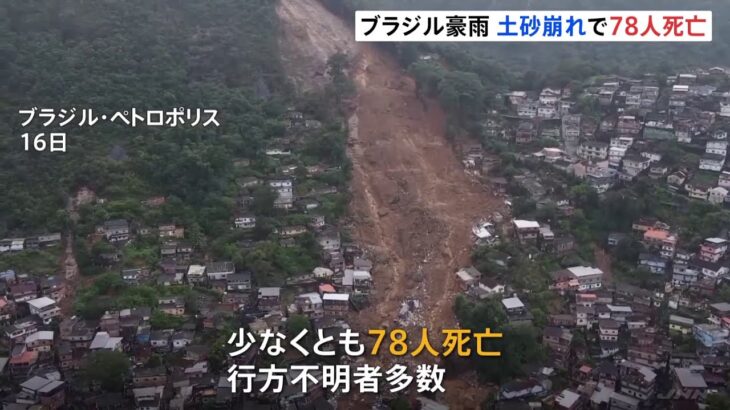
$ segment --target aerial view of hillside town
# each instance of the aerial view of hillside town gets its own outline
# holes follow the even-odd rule
[[[182,409],[573,410],[730,410],[730,57],[730,2],[701,0],[696,3],[608,0],[605,9],[651,8],[712,10],[715,34],[712,43],[580,44],[371,43],[354,41],[354,11],[362,9],[500,9],[496,2],[428,0],[251,0],[91,2],[41,1],[0,4],[0,402],[3,409]],[[585,9],[591,6],[576,0],[515,1],[508,9]],[[181,122],[152,124],[150,109]],[[115,120],[147,110],[137,126]],[[65,137],[62,153],[47,135]]]

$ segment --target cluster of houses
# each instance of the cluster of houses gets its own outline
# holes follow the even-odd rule
[[[273,208],[280,210],[289,211],[296,210],[313,216],[310,225],[323,224],[322,216],[316,215],[325,196],[338,193],[337,187],[322,183],[312,184],[310,179],[306,185],[310,188],[303,191],[297,189],[297,183],[303,172],[309,177],[324,176],[342,171],[340,166],[329,166],[321,164],[303,166],[296,163],[296,146],[298,141],[296,136],[303,132],[316,131],[321,127],[321,122],[311,119],[306,119],[303,113],[290,109],[286,114],[287,127],[289,131],[286,135],[271,141],[271,146],[264,151],[265,156],[271,161],[277,164],[275,173],[264,177],[254,176],[246,176],[238,179],[237,183],[240,190],[238,198],[238,209],[234,215],[233,226],[238,229],[253,229],[256,225],[256,217],[249,209],[254,200],[254,193],[257,188],[266,187],[275,193]]]
[[[234,219],[234,226],[238,228],[251,228],[255,226],[255,221],[245,222],[245,218],[253,216],[246,212],[247,208],[253,201],[252,191],[257,187],[267,185],[276,195],[273,206],[277,209],[284,210],[297,210],[307,213],[315,213],[321,204],[320,197],[325,195],[337,193],[337,188],[333,186],[322,186],[313,188],[299,195],[295,194],[296,177],[291,175],[299,167],[291,165],[291,168],[282,169],[279,176],[273,176],[267,179],[255,177],[245,177],[238,181],[242,190],[239,202],[241,209]],[[318,175],[340,171],[339,168],[329,168],[317,165],[304,167],[308,175]],[[237,219],[242,217],[244,220]]]
[[[695,198],[723,205],[728,192],[718,176],[724,171],[727,151],[727,135],[730,125],[724,108],[730,100],[730,93],[708,84],[726,74],[717,71],[713,73],[683,74],[667,78],[667,87],[658,88],[646,81],[628,80],[621,82],[611,101],[601,101],[608,113],[602,119],[594,135],[580,144],[577,154],[584,163],[569,165],[568,169],[578,176],[584,178],[601,193],[619,181],[631,181],[642,173],[654,179],[666,178],[669,188]],[[672,144],[683,150],[700,158],[696,163],[683,158],[673,164],[663,159],[663,149]],[[652,97],[648,100],[643,96],[649,89]]]
[[[482,274],[479,270],[472,266],[471,267],[463,268],[456,272],[457,277],[460,285],[460,290],[478,299],[490,298],[496,295],[503,295],[506,290],[506,284]]]
[[[550,225],[545,223],[541,223],[535,220],[513,219],[511,227],[514,239],[521,245],[529,245],[534,246],[543,252],[559,256],[568,254],[576,249],[576,244],[575,239],[570,233],[564,232],[554,232]]]
[[[543,406],[562,409],[588,409],[617,408],[629,410],[662,407],[699,409],[698,405],[710,394],[725,391],[727,374],[730,369],[730,302],[714,302],[715,292],[728,276],[728,238],[708,237],[693,251],[679,247],[678,236],[668,225],[646,217],[633,223],[634,234],[646,250],[639,258],[639,266],[665,279],[666,287],[654,291],[622,283],[604,285],[602,269],[589,266],[574,266],[551,272],[551,287],[565,300],[560,311],[549,314],[548,325],[542,328],[542,343],[547,355],[547,362],[535,363],[528,376],[501,385],[497,408],[533,408]],[[494,283],[472,267],[457,272],[464,294],[477,299],[498,297],[511,325],[532,323],[532,315],[518,295],[505,296],[512,291],[508,283]],[[515,220],[513,226],[517,241],[540,241],[540,224],[534,221]],[[553,389],[554,376],[559,373],[568,376],[569,387],[561,391]],[[611,234],[609,247],[629,238],[627,234]]]
[[[672,293],[655,292],[625,284],[602,286],[603,271],[595,267],[577,266],[552,272],[553,283],[551,287],[568,301],[563,312],[549,315],[549,324],[542,329],[542,343],[547,355],[546,361],[528,366],[529,376],[501,384],[496,408],[512,409],[551,408],[574,410],[612,408],[632,410],[662,406],[691,406],[682,408],[695,408],[710,393],[724,391],[730,360],[727,355],[730,329],[730,304],[704,302],[700,310],[703,320],[685,317],[676,312],[663,317],[662,308]],[[477,270],[472,267],[456,272],[466,294],[474,298],[499,298],[511,325],[533,323],[529,309],[517,295],[506,296],[509,285],[502,284],[488,285]],[[688,351],[672,343],[672,337],[685,337],[693,339],[696,348]],[[562,390],[553,389],[554,377],[559,373],[567,376],[569,387]]]
[[[83,391],[89,398],[100,392],[72,381],[95,351],[115,351],[127,353],[135,364],[128,381],[130,396],[119,399],[118,405],[152,409],[198,406],[208,403],[227,405],[245,398],[232,395],[227,375],[211,371],[208,360],[212,347],[205,341],[232,319],[247,318],[249,330],[257,334],[270,330],[285,331],[287,319],[295,314],[306,316],[314,327],[335,335],[347,327],[348,312],[355,306],[352,299],[368,295],[372,290],[371,262],[357,246],[330,242],[330,252],[341,252],[342,264],[333,268],[319,267],[309,274],[289,278],[283,287],[255,286],[250,272],[237,270],[233,263],[225,261],[189,265],[178,272],[179,284],[210,289],[217,293],[199,293],[193,306],[182,297],[173,294],[158,297],[156,306],[125,308],[106,312],[97,320],[62,316],[58,304],[63,297],[62,283],[51,277],[38,281],[11,271],[1,273],[0,317],[5,325],[3,343],[10,348],[9,356],[0,360],[0,370],[20,384],[22,390],[2,399],[7,404],[39,404],[51,409],[62,408],[69,403],[65,394],[71,391]],[[329,406],[322,391],[304,393],[293,387],[268,400],[286,406],[325,400],[318,405]],[[144,365],[154,355],[173,354],[183,359],[175,365],[149,367]],[[153,327],[152,319],[159,313],[178,318],[181,324],[172,328]],[[147,277],[137,275],[132,282],[130,269],[120,273],[131,286]],[[167,275],[162,274],[156,279],[161,286],[173,285]],[[249,364],[263,359],[253,354],[239,360]]]
[[[2,344],[10,353],[5,357],[0,357],[0,371],[10,375],[23,374],[19,380],[21,389],[15,396],[16,403],[31,405],[39,404],[46,408],[54,409],[64,407],[66,386],[57,368],[39,368],[36,374],[26,377],[26,372],[44,360],[54,359],[52,324],[61,318],[61,309],[59,305],[66,295],[64,283],[59,276],[51,276],[38,279],[25,274],[18,274],[11,269],[0,273],[0,325],[3,329]]]
[[[698,247],[693,249],[683,248],[679,242],[679,234],[673,231],[669,225],[653,218],[641,218],[632,224],[634,238],[639,240],[643,250],[638,257],[638,267],[666,279],[667,287],[678,295],[686,291],[690,291],[704,297],[714,296],[715,292],[726,280],[730,271],[730,260],[727,254],[727,249],[730,242],[727,237],[711,237],[703,239]],[[608,236],[608,246],[616,246],[623,240],[628,240],[630,235],[621,233],[613,233]]]
[[[542,329],[542,343],[549,360],[535,364],[528,377],[502,384],[496,408],[512,409],[533,408],[585,409],[700,408],[709,393],[726,393],[730,325],[728,321],[729,303],[718,299],[718,293],[727,283],[730,261],[727,251],[729,239],[725,234],[707,238],[691,248],[680,242],[680,230],[654,219],[643,218],[634,222],[631,233],[610,233],[607,244],[610,249],[625,239],[641,243],[636,267],[666,286],[650,290],[622,283],[604,282],[604,271],[594,266],[574,266],[550,272],[550,288],[564,300],[559,309],[550,309],[547,326]],[[676,75],[657,82],[652,76],[640,79],[612,78],[587,89],[580,95],[597,103],[591,110],[576,106],[569,86],[562,90],[546,89],[536,95],[519,91],[506,94],[506,110],[499,119],[493,115],[483,125],[487,138],[508,140],[516,149],[516,156],[525,159],[531,157],[585,181],[600,194],[619,184],[645,176],[658,182],[665,180],[670,190],[717,205],[725,205],[730,187],[730,170],[725,169],[730,121],[730,92],[718,86],[729,78],[724,68]],[[515,294],[509,283],[499,282],[471,267],[456,272],[464,294],[477,299],[498,297],[511,324],[535,322],[522,295]],[[508,228],[502,225],[501,238],[512,238],[517,244],[549,254],[561,255],[560,234],[555,234],[550,226],[535,220],[514,219]],[[526,169],[511,178],[539,208],[551,204],[559,216],[571,215],[570,204],[559,202],[551,192],[556,182]],[[479,245],[490,245],[498,230],[492,223],[475,224],[473,231]],[[493,177],[489,179],[496,192],[505,192],[506,178]],[[552,387],[557,374],[568,377],[568,389]],[[496,166],[482,163],[481,174],[490,173]],[[466,158],[478,158],[478,150],[471,148]],[[466,166],[479,169],[477,161],[465,161]],[[565,253],[575,250],[567,238]],[[539,141],[543,147],[535,153],[533,145]]]
[[[531,155],[584,180],[601,194],[620,182],[630,182],[642,174],[654,179],[665,179],[670,189],[716,204],[725,204],[730,188],[730,170],[725,167],[730,126],[730,91],[717,86],[729,76],[721,67],[668,77],[660,82],[655,76],[637,79],[615,77],[586,89],[580,94],[572,92],[570,85],[560,89],[546,88],[536,95],[523,91],[514,91],[504,95],[508,110],[498,119],[485,120],[484,133],[489,138],[501,138],[526,147],[540,140],[554,142],[553,146],[543,148]],[[578,97],[597,100],[599,113],[583,113],[574,105]],[[684,158],[664,159],[669,144],[689,154]],[[478,151],[473,147],[464,158],[478,157]],[[485,170],[494,164],[484,164]]]
[[[91,239],[113,243],[115,251],[100,255],[112,266],[121,260],[119,248],[136,237],[157,237],[160,242],[159,266],[117,269],[126,285],[155,284],[161,292],[153,306],[129,306],[104,312],[96,321],[62,314],[61,305],[67,290],[58,276],[38,278],[12,271],[0,272],[0,321],[3,325],[2,346],[7,348],[7,357],[0,357],[0,374],[17,382],[19,389],[1,391],[4,407],[61,409],[72,405],[99,408],[185,409],[209,406],[255,408],[262,404],[288,409],[333,408],[324,389],[315,386],[306,393],[290,382],[297,375],[289,373],[282,393],[234,394],[227,374],[221,371],[233,365],[261,364],[266,360],[254,349],[213,366],[212,336],[238,322],[259,336],[268,330],[285,331],[292,315],[305,316],[313,330],[334,335],[347,328],[349,312],[366,304],[373,291],[372,262],[359,246],[342,242],[339,231],[319,214],[322,196],[337,193],[336,186],[301,183],[302,170],[294,162],[295,132],[320,129],[321,124],[292,109],[286,115],[288,135],[273,141],[263,154],[276,165],[276,174],[238,178],[237,210],[231,221],[232,229],[247,231],[257,229],[257,219],[252,210],[257,190],[263,186],[274,193],[274,209],[307,215],[307,224],[274,227],[280,246],[291,246],[300,235],[312,233],[321,250],[321,265],[311,272],[289,277],[280,287],[256,282],[253,272],[237,268],[232,261],[205,261],[186,237],[185,227],[170,223],[148,228],[123,219],[111,219],[96,227]],[[729,369],[730,302],[708,303],[730,274],[729,237],[708,237],[695,249],[682,249],[677,230],[657,220],[643,219],[634,222],[632,235],[643,244],[636,266],[667,280],[665,288],[656,292],[620,283],[604,285],[605,272],[595,266],[575,265],[550,272],[550,289],[564,301],[557,312],[551,312],[540,339],[548,357],[524,378],[501,384],[497,409],[535,408],[538,401],[559,409],[641,409],[669,403],[692,409],[710,393],[724,390]],[[726,70],[717,68],[665,78],[612,78],[576,94],[570,87],[546,88],[537,94],[516,90],[504,96],[509,112],[484,124],[485,135],[528,146],[540,139],[556,141],[560,147],[544,147],[530,155],[584,180],[599,193],[645,174],[656,180],[665,179],[671,189],[720,206],[730,200],[730,169],[725,169],[730,121],[730,93],[712,85],[728,77]],[[505,237],[527,249],[558,257],[570,254],[578,247],[573,236],[549,224],[529,219],[512,219],[506,224],[498,214],[473,224],[474,244],[492,246]],[[520,291],[472,266],[455,272],[462,293],[477,300],[497,299],[511,325],[530,325],[536,320]],[[133,364],[122,393],[107,393],[77,377],[94,351],[124,352]],[[0,240],[0,253],[53,246],[61,241],[60,233]],[[466,171],[484,175],[496,166],[479,144],[462,149]],[[663,146],[671,143],[700,158],[697,163],[668,164]],[[548,194],[537,175],[525,173],[514,178],[536,199]],[[578,96],[596,99],[601,118],[575,111]],[[328,174],[340,168],[319,165],[303,167],[308,176]],[[566,376],[570,387],[556,390],[551,386],[557,371]],[[552,203],[563,217],[574,213],[569,201]],[[85,188],[74,199],[80,203],[94,202],[95,194]],[[175,291],[186,286],[198,291],[194,303]],[[617,246],[629,234],[609,234],[608,247]],[[497,193],[505,193],[505,178],[490,179]],[[174,326],[162,326],[154,319],[160,315],[177,319]],[[692,340],[692,350],[677,346],[671,339]],[[145,206],[161,206],[164,196],[143,201]],[[159,355],[175,358],[150,365],[151,359]],[[83,405],[71,393],[83,392]]]
[[[563,409],[618,409],[667,408],[698,409],[708,394],[725,391],[729,362],[730,303],[718,300],[718,292],[730,276],[729,236],[706,238],[694,249],[681,245],[679,230],[654,219],[644,218],[634,222],[632,233],[610,233],[607,244],[610,249],[625,239],[640,242],[642,248],[636,266],[667,286],[654,290],[604,280],[605,272],[594,266],[573,266],[550,272],[550,288],[564,300],[559,310],[551,309],[547,326],[542,329],[542,343],[549,360],[535,364],[528,377],[501,384],[496,409],[528,409],[545,407]],[[721,87],[729,79],[726,69],[714,68],[659,79],[653,76],[637,79],[615,77],[575,94],[569,85],[561,89],[547,88],[538,93],[514,91],[504,95],[506,111],[491,113],[482,125],[486,139],[509,141],[517,158],[537,160],[582,180],[601,194],[620,184],[645,176],[657,182],[665,181],[672,191],[721,206],[729,200],[730,170],[725,166],[730,128],[730,90]],[[534,251],[550,256],[565,256],[576,250],[575,240],[569,233],[557,232],[548,223],[518,218],[504,225],[493,219],[480,220],[471,227],[476,246],[495,246],[501,239],[512,240],[535,257]],[[534,323],[534,318],[521,290],[513,289],[509,282],[469,266],[455,273],[463,294],[475,299],[498,298],[511,325]],[[558,218],[574,214],[570,202],[554,194],[556,185],[562,193],[569,187],[558,179],[523,169],[509,176],[540,209],[550,205]],[[462,158],[468,173],[486,176],[495,174],[497,160],[488,159],[479,145],[462,148]],[[485,178],[497,194],[507,193],[508,177],[492,176]],[[563,379],[567,373],[569,387],[563,390],[552,388],[557,374]],[[584,101],[594,100],[596,105],[586,110]],[[538,141],[543,148],[535,152]]]
[[[558,408],[576,409],[603,408],[639,409],[657,406],[682,406],[703,400],[707,394],[724,390],[726,381],[725,376],[730,367],[730,361],[727,357],[729,326],[722,324],[729,312],[727,303],[703,303],[699,312],[710,316],[704,320],[694,320],[674,313],[663,318],[662,307],[671,294],[650,291],[630,285],[619,284],[606,288],[595,288],[566,293],[572,300],[568,312],[550,315],[550,325],[543,329],[543,344],[548,353],[548,368],[568,371],[573,387],[565,390],[554,398]],[[688,351],[673,343],[671,338],[683,335],[693,339],[697,348]],[[555,272],[553,276],[562,281],[568,272]],[[541,390],[540,394],[547,395],[548,390]],[[532,379],[539,384],[540,377]]]
[[[1,344],[8,352],[0,357],[0,374],[13,380],[20,389],[4,388],[0,395],[4,408],[116,408],[171,409],[242,406],[246,408],[332,408],[330,396],[320,387],[304,392],[292,383],[295,373],[288,374],[283,392],[249,396],[232,392],[227,370],[233,364],[259,364],[267,359],[257,354],[257,348],[239,357],[212,358],[221,346],[213,346],[222,331],[241,326],[258,335],[270,330],[286,332],[287,321],[294,315],[305,316],[313,330],[335,335],[348,327],[349,312],[366,306],[373,291],[372,262],[358,245],[342,242],[338,227],[325,224],[325,219],[318,211],[323,199],[339,191],[336,187],[307,180],[305,192],[296,193],[295,186],[302,176],[292,149],[296,142],[292,134],[320,129],[321,124],[291,109],[286,116],[288,135],[274,141],[264,154],[276,168],[276,176],[262,177],[248,176],[237,180],[239,191],[237,211],[232,220],[232,230],[253,231],[258,225],[253,209],[255,191],[264,185],[275,194],[273,207],[285,215],[300,214],[309,220],[301,225],[275,225],[272,233],[282,247],[293,246],[300,235],[311,234],[321,250],[319,268],[286,278],[285,283],[258,283],[255,272],[237,268],[231,260],[212,261],[190,239],[184,226],[171,223],[150,227],[125,219],[109,219],[98,225],[88,239],[91,244],[100,241],[110,244],[100,256],[110,270],[116,270],[129,288],[147,284],[160,292],[152,306],[132,304],[105,311],[96,320],[65,314],[61,302],[66,294],[65,282],[54,276],[40,278],[8,271],[0,273],[0,321],[4,325]],[[88,360],[97,351],[122,352],[130,358],[132,367],[119,393],[106,392],[81,377]],[[156,238],[160,243],[158,264],[129,269],[121,248],[139,238]],[[59,233],[33,238],[0,240],[0,252],[12,252],[55,244],[61,240]],[[81,188],[74,199],[77,206],[103,202],[89,188]],[[340,171],[339,167],[315,165],[305,167],[308,177]],[[166,203],[166,197],[154,197],[142,202],[144,207],[159,207]],[[255,240],[243,239],[235,244],[243,249],[253,248]],[[235,166],[248,166],[250,161],[240,160]],[[172,359],[154,362],[158,356]],[[239,238],[251,238],[255,235],[244,234]]]
[[[322,126],[317,120],[305,119],[301,112],[290,110],[286,113],[287,134],[271,141],[272,147],[267,148],[263,153],[276,168],[274,173],[265,177],[253,176],[243,176],[236,180],[239,190],[236,200],[236,210],[231,222],[232,228],[244,231],[253,231],[257,226],[257,219],[252,209],[257,189],[265,187],[274,193],[273,208],[280,211],[301,213],[309,217],[305,224],[284,226],[274,230],[280,237],[279,243],[283,246],[293,246],[296,237],[310,231],[318,232],[326,229],[325,216],[319,212],[323,202],[328,196],[339,193],[338,187],[317,181],[317,177],[324,177],[341,171],[340,167],[321,164],[304,166],[298,164],[293,149],[301,141],[295,136],[300,132],[316,131]],[[120,261],[122,256],[119,248],[135,237],[158,237],[161,243],[160,254],[161,259],[188,260],[192,258],[196,250],[194,245],[186,236],[184,227],[170,223],[160,225],[156,227],[144,226],[125,219],[108,220],[97,226],[95,232],[90,236],[90,241],[104,240],[117,246],[117,250],[106,252],[100,256],[107,264],[112,265]],[[104,204],[105,200],[96,197],[95,193],[87,187],[82,187],[73,200],[80,205],[95,203]],[[19,239],[0,240],[0,252],[21,250],[23,240]],[[158,207],[166,203],[166,197],[154,197],[141,202],[146,208]],[[236,168],[246,168],[250,166],[251,160],[241,159],[235,162]],[[302,192],[296,192],[297,181],[304,182],[308,188]],[[245,247],[252,245],[252,241],[242,241],[238,244]],[[45,246],[48,240],[45,236],[40,245]],[[302,181],[302,170],[306,175],[306,181]]]
[[[570,100],[571,93],[569,88],[561,89],[545,88],[536,96],[524,91],[513,91],[507,95],[510,104],[515,107],[517,116],[521,118],[535,119],[536,118],[548,120],[553,119],[558,119],[569,112],[573,104]]]
[[[314,321],[324,319],[342,321],[346,321],[348,312],[353,307],[358,308],[362,306],[357,304],[356,299],[365,296],[370,295],[373,289],[373,281],[371,273],[372,262],[363,255],[358,248],[351,246],[345,253],[345,267],[342,271],[334,272],[326,268],[319,267],[310,275],[291,278],[286,284],[296,290],[294,301],[287,308],[288,314],[301,314]]]
[[[637,268],[650,272],[666,284],[662,289],[650,290],[622,283],[604,284],[604,272],[595,266],[574,266],[552,271],[550,288],[563,299],[560,310],[550,312],[547,325],[542,330],[542,343],[547,355],[547,362],[535,363],[528,376],[501,385],[496,408],[513,409],[533,408],[586,409],[616,408],[629,410],[659,407],[699,409],[698,405],[710,394],[725,391],[727,373],[730,369],[730,303],[717,301],[717,293],[730,276],[730,255],[727,251],[730,237],[707,237],[693,250],[681,246],[679,231],[656,219],[642,218],[632,224],[632,233],[611,233],[608,238],[608,248],[614,247],[624,240],[639,241],[643,250],[637,259]],[[492,246],[499,236],[549,255],[565,255],[576,249],[569,235],[565,247],[548,224],[526,219],[514,219],[507,225],[485,220],[474,225],[472,233],[478,246]],[[472,266],[455,272],[462,293],[476,300],[490,298],[498,300],[511,325],[533,324],[534,318],[524,298],[505,280],[498,280]],[[555,390],[553,384],[557,374],[568,375],[568,388]]]
[[[121,261],[122,255],[121,248],[138,236],[142,238],[157,237],[160,242],[160,258],[165,259],[187,260],[192,257],[195,250],[193,244],[185,238],[185,227],[173,224],[163,224],[156,227],[140,226],[125,219],[110,219],[95,227],[94,233],[89,237],[92,242],[103,240],[114,246],[99,256],[107,265],[111,266]]]

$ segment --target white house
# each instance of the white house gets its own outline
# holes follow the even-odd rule
[[[269,186],[277,193],[277,197],[274,202],[274,207],[281,209],[289,209],[293,207],[293,182],[289,179],[274,179],[269,181]]]
[[[725,170],[720,173],[718,181],[718,186],[730,189],[730,171]]]
[[[617,341],[620,327],[620,323],[615,320],[611,319],[600,319],[599,322],[599,334],[600,340],[605,341]]]
[[[725,162],[725,158],[723,155],[706,153],[700,160],[699,169],[713,171],[718,172],[722,171]]]
[[[209,280],[224,280],[235,272],[235,267],[233,263],[229,261],[222,262],[213,262],[206,265],[205,269]]]
[[[110,220],[105,222],[103,226],[103,232],[106,238],[111,242],[116,242],[125,241],[129,239],[129,224],[127,220],[121,219],[117,219],[115,220]]]
[[[546,88],[541,91],[539,98],[539,102],[542,104],[555,104],[560,99],[561,95],[561,91],[557,89]]]
[[[609,166],[615,168],[619,167],[624,156],[626,155],[627,147],[611,146],[609,150],[608,161],[609,159]]]
[[[683,123],[678,123],[674,129],[675,136],[678,143],[691,143],[694,131],[694,130],[691,124]]]
[[[524,303],[517,297],[515,295],[514,297],[506,298],[502,300],[503,307],[507,313],[515,313],[523,311],[525,307]]]
[[[635,89],[636,86],[632,86],[631,90],[626,94],[625,102],[626,106],[632,108],[636,108],[640,107],[641,103],[641,89]]]
[[[467,268],[463,268],[456,272],[457,277],[463,290],[467,290],[477,285],[481,277],[481,273],[477,269],[473,267],[469,267]]]
[[[582,118],[580,114],[569,114],[563,116],[561,121],[562,129],[562,137],[569,140],[576,139],[580,137],[581,129],[581,120]]]
[[[613,147],[618,147],[627,148],[631,146],[633,144],[634,138],[626,136],[621,136],[617,137],[611,138],[610,142],[610,146]]]
[[[53,318],[60,316],[60,308],[56,304],[56,302],[52,299],[46,296],[39,298],[30,300],[27,302],[29,307],[30,313],[39,317],[46,323],[50,323]]]
[[[12,240],[10,248],[10,251],[14,252],[18,252],[24,250],[24,246],[25,240],[24,238],[17,238]]]
[[[341,245],[341,240],[339,232],[333,228],[323,230],[317,238],[318,242],[324,251],[334,251],[340,249]]]
[[[173,333],[171,339],[174,350],[178,350],[183,348],[187,346],[192,343],[194,334],[193,332],[185,331],[180,331]]]
[[[496,281],[496,280],[489,278],[483,278],[478,284],[477,288],[473,291],[481,298],[490,297],[496,295],[502,295],[505,291],[505,285]]]
[[[556,108],[554,104],[541,104],[538,108],[538,117],[541,118],[547,119],[556,118],[557,116],[557,112]]]
[[[187,279],[189,283],[195,283],[204,281],[205,275],[206,267],[201,265],[189,265],[187,273]]]
[[[661,161],[662,155],[661,153],[653,151],[648,150],[644,150],[640,152],[641,157],[648,159],[652,163]]]
[[[97,332],[89,347],[90,350],[102,350],[121,351],[122,347],[122,337],[112,337],[106,332]]]
[[[597,289],[602,286],[602,279],[603,271],[598,268],[586,266],[574,266],[566,269],[578,283],[578,290],[583,291]]]
[[[573,267],[558,270],[551,273],[553,280],[553,287],[557,289],[573,288],[581,292],[600,288],[603,281],[603,270],[589,266],[573,266]]]
[[[586,159],[606,159],[608,155],[608,150],[609,146],[605,143],[592,141],[588,141],[583,143],[578,147],[577,154],[580,157]]]
[[[256,220],[255,216],[251,215],[245,216],[239,216],[234,219],[234,227],[241,229],[253,229],[256,225]]]
[[[52,350],[52,346],[54,338],[54,332],[47,330],[44,330],[33,333],[26,337],[24,342],[27,349],[40,352],[48,352]]]
[[[692,198],[704,200],[706,201],[708,198],[710,187],[705,184],[692,181],[685,183],[685,189],[689,197]]]
[[[728,274],[729,268],[725,266],[720,262],[713,262],[702,260],[696,260],[692,262],[693,268],[699,269],[702,276],[715,279],[722,277]]]
[[[534,157],[540,158],[546,162],[553,163],[564,158],[565,158],[565,152],[558,148],[550,147],[546,147],[533,154]]]
[[[272,149],[267,149],[265,152],[266,155],[273,156],[287,156],[291,155],[291,150],[286,150],[279,148],[270,148]]]
[[[576,326],[582,327],[586,327],[592,324],[593,320],[595,314],[593,306],[578,305],[576,308]]]
[[[527,101],[517,106],[517,115],[520,117],[531,118],[535,118],[538,113],[538,106],[537,102],[533,101]]]
[[[728,138],[728,132],[722,129],[718,129],[713,132],[712,137],[713,139],[718,140],[727,140]]]
[[[226,280],[227,282],[226,287],[228,291],[247,291],[251,289],[252,285],[250,272],[242,272],[240,273],[235,273],[227,276]]]
[[[711,140],[706,142],[706,147],[705,152],[709,154],[716,154],[721,155],[725,157],[727,153],[727,146],[728,144],[726,140]]]
[[[725,117],[730,117],[730,102],[721,102],[720,104],[720,108],[719,115]]]
[[[169,349],[170,343],[170,331],[152,331],[150,335],[150,344],[152,348],[159,349]]]
[[[625,156],[622,161],[622,167],[625,173],[630,177],[634,177],[650,167],[651,163],[650,159],[640,155],[632,155],[630,156]]]

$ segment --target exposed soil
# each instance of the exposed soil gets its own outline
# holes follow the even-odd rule
[[[604,285],[609,285],[613,283],[612,265],[611,256],[603,249],[599,245],[594,245],[594,257],[596,266],[604,272],[602,279]]]
[[[471,246],[471,224],[479,218],[504,209],[501,199],[467,175],[445,134],[445,115],[436,103],[417,98],[414,82],[390,56],[371,44],[351,42],[354,36],[343,23],[314,0],[281,0],[279,7],[283,35],[282,42],[291,53],[286,59],[298,62],[289,72],[299,84],[317,77],[316,67],[324,67],[328,53],[342,51],[353,57],[352,75],[357,87],[354,109],[349,121],[349,155],[353,165],[351,214],[355,239],[369,250],[374,260],[374,278],[376,290],[372,307],[360,313],[356,323],[360,329],[379,327],[404,327],[395,322],[404,301],[414,299],[420,301],[420,308],[404,324],[415,343],[420,339],[419,327],[428,327],[435,348],[442,342],[437,333],[442,329],[457,326],[452,309],[456,292],[455,271],[469,263]],[[454,385],[463,384],[445,397],[453,408],[476,408],[483,397],[476,387],[467,390],[467,383],[454,381]]]
[[[59,304],[61,311],[62,318],[74,316],[74,304],[78,291],[86,288],[92,284],[99,276],[82,276],[75,255],[74,241],[75,235],[72,228],[64,231],[64,252],[61,259],[60,276],[63,280],[64,291],[65,295]],[[79,219],[79,206],[85,203],[89,203],[92,199],[80,190],[74,195],[69,195],[67,199],[66,212],[74,225]]]
[[[280,0],[277,5],[277,14],[281,22],[279,47],[281,51],[281,58],[285,68],[298,90],[305,91],[323,86],[327,80],[325,76],[328,58],[339,51],[351,56],[355,54],[356,48],[354,37],[342,21],[322,7],[316,0]]]
[[[475,220],[496,210],[500,201],[467,175],[445,136],[445,117],[438,105],[428,100],[425,105],[416,95],[414,83],[389,56],[370,45],[363,45],[356,61],[354,73],[358,91],[355,111],[350,121],[351,137],[350,155],[353,165],[353,196],[352,207],[356,236],[360,241],[374,249],[379,257],[373,274],[380,294],[374,309],[377,317],[367,311],[367,316],[380,324],[394,320],[404,298],[414,298],[422,302],[423,325],[435,330],[455,325],[452,309],[453,296],[455,292],[454,273],[458,268],[468,264],[471,246],[470,229]]]

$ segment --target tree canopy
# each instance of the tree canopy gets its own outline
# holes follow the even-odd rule
[[[117,351],[100,350],[92,353],[88,358],[83,369],[83,375],[85,380],[89,383],[98,384],[105,392],[119,392],[123,390],[126,378],[128,377],[130,370],[130,361],[125,353]]]
[[[493,332],[501,332],[503,337],[489,342],[488,350],[501,352],[501,357],[479,357],[469,356],[470,363],[474,365],[479,375],[483,380],[491,382],[504,382],[515,377],[524,375],[524,366],[530,363],[540,362],[544,354],[541,346],[538,342],[538,330],[530,325],[509,325],[505,314],[497,300],[489,299],[477,302],[470,301],[461,295],[456,298],[454,309],[462,328],[471,329],[473,333],[483,333],[487,327]]]
[[[279,135],[284,128],[279,118],[284,109],[280,98],[288,89],[278,62],[276,38],[269,30],[277,25],[273,6],[267,1],[216,0],[204,3],[163,0],[151,6],[147,1],[135,0],[128,2],[15,3],[6,3],[0,9],[0,110],[0,176],[4,192],[0,199],[0,236],[62,230],[65,223],[63,210],[67,196],[80,186],[88,186],[117,207],[111,216],[128,217],[140,212],[139,201],[156,194],[178,197],[178,206],[166,207],[162,212],[190,224],[197,222],[206,233],[216,228],[214,215],[230,215],[231,207],[231,166],[233,157],[253,157],[268,139]],[[67,153],[25,153],[20,134],[52,131],[41,127],[21,128],[18,110],[31,107],[75,110],[92,109],[97,116],[136,108],[140,113],[148,109],[172,110],[180,107],[218,110],[219,127],[164,127],[140,126],[133,128],[100,120],[95,126],[82,127],[72,124],[57,130],[67,132]]]

